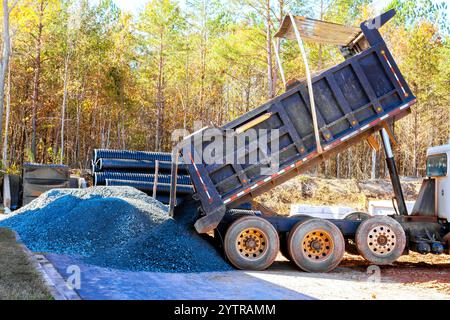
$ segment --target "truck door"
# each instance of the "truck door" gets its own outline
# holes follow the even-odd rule
[[[427,160],[427,176],[432,177],[436,179],[436,199],[437,203],[438,217],[450,221],[450,177],[448,173],[449,163],[449,157],[447,153],[440,154],[430,155]]]

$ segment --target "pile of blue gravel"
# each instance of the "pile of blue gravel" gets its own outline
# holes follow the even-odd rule
[[[144,193],[130,187],[96,187],[87,189],[59,189],[51,190],[21,209],[12,217],[0,223],[0,227],[10,228],[18,232],[23,242],[34,252],[62,254],[76,256],[86,263],[104,267],[135,271],[176,272],[197,272],[224,271],[232,269],[212,245],[195,232],[189,219],[175,221],[168,216],[167,207]]]

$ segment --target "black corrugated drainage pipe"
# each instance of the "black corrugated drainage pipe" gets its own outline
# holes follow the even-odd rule
[[[172,161],[172,157],[170,153],[156,152],[135,151],[123,150],[94,149],[93,154],[93,160],[96,164],[99,159],[120,159],[143,160],[150,160],[155,161],[155,160],[171,162]]]
[[[154,184],[155,183],[149,182],[134,181],[128,180],[106,179],[106,186],[129,186],[148,193],[152,193]],[[177,195],[184,195],[193,194],[194,190],[193,186],[181,185],[177,185]],[[170,184],[158,183],[157,188],[157,193],[164,193],[168,194],[170,191]]]
[[[100,158],[97,163],[98,171],[109,172],[107,171],[126,172],[143,172],[154,173],[156,166],[156,161],[150,160],[143,160],[121,159],[108,159]],[[159,167],[158,171],[163,174],[170,174],[171,170],[172,163],[165,161],[159,161]],[[186,170],[181,163],[178,169],[178,174],[187,174],[187,170]]]
[[[144,182],[153,182],[155,178],[155,175],[151,174],[128,173],[116,172],[95,172],[94,175],[94,185],[96,186],[101,185],[105,185],[106,179],[123,180],[137,181]],[[177,181],[177,185],[191,185],[190,176],[186,175],[179,175]],[[171,176],[162,174],[158,176],[158,182],[161,183],[170,184],[171,180]]]

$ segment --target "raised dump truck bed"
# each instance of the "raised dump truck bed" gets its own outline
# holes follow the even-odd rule
[[[377,29],[391,18],[395,12],[391,11],[375,19],[362,23],[360,28],[350,28],[345,35],[348,41],[341,51],[346,52],[346,60],[338,65],[322,72],[312,78],[317,125],[320,141],[319,145],[316,140],[310,98],[307,84],[300,83],[283,94],[216,130],[223,138],[225,151],[222,158],[215,162],[205,161],[204,154],[209,152],[213,142],[208,142],[204,135],[210,134],[207,127],[184,140],[182,152],[201,206],[203,217],[196,222],[197,232],[204,233],[216,228],[227,210],[237,206],[296,176],[334,153],[339,152],[351,145],[368,137],[375,132],[408,114],[411,106],[416,100],[380,34]],[[293,24],[286,18],[278,34],[287,37],[293,34]],[[299,17],[295,18],[300,31],[304,23],[316,23],[320,27],[322,22]],[[232,130],[233,144],[225,137]],[[278,136],[279,148],[274,148],[274,141]],[[267,140],[263,135],[269,132]],[[274,129],[279,130],[276,136]]]

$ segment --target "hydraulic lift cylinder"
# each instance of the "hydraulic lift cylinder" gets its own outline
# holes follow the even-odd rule
[[[400,181],[398,173],[396,166],[392,149],[388,132],[383,128],[381,131],[381,135],[384,147],[386,157],[386,161],[395,197],[400,215],[407,216],[408,213]]]

